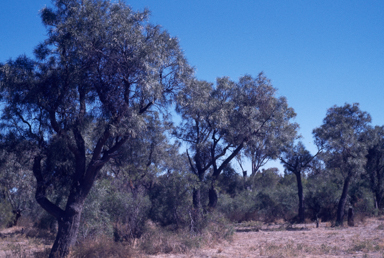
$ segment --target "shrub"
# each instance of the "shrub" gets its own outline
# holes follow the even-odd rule
[[[75,258],[103,258],[107,257],[112,258],[122,258],[133,257],[133,253],[128,245],[124,245],[120,243],[117,243],[108,239],[102,238],[95,239],[87,239],[80,242],[72,249],[71,256]]]
[[[12,223],[14,219],[14,215],[12,211],[12,206],[4,199],[0,199],[0,227],[5,227]]]
[[[190,185],[189,174],[184,174],[176,172],[172,173],[168,173],[159,177],[158,181],[150,191],[149,194],[152,205],[149,214],[149,218],[154,221],[159,223],[163,226],[169,226],[173,225],[177,228],[182,228],[190,224],[190,220],[189,213],[192,202],[192,190]],[[206,195],[202,193],[202,197]]]

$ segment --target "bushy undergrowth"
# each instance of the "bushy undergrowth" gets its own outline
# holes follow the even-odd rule
[[[0,227],[5,227],[12,223],[15,217],[12,211],[12,208],[10,204],[4,199],[0,200]]]
[[[229,239],[233,233],[232,222],[259,221],[267,222],[286,221],[294,221],[298,211],[298,200],[296,180],[293,174],[279,174],[276,169],[262,171],[251,177],[242,177],[233,170],[229,170],[219,177],[217,187],[218,191],[218,203],[216,209],[207,209],[209,185],[203,180],[200,184],[202,197],[201,202],[203,206],[200,230],[192,230],[192,190],[196,185],[189,174],[175,172],[163,174],[152,181],[138,182],[116,180],[107,176],[97,181],[85,202],[76,246],[72,250],[73,257],[134,257],[144,253],[149,255],[163,253],[186,253],[192,249]],[[311,174],[303,176],[305,215],[307,222],[318,218],[325,222],[334,220],[341,192],[342,180],[326,174]],[[25,229],[26,236],[30,238],[44,238],[53,243],[57,227],[56,220],[37,205],[24,211],[19,222]],[[353,207],[355,211],[355,221],[362,221],[365,217],[380,214],[375,207],[369,187],[356,181],[351,183],[346,207]],[[3,226],[13,218],[12,209],[4,200],[0,204],[0,222]]]
[[[95,239],[87,239],[79,243],[73,248],[71,253],[71,257],[76,258],[106,258],[104,257],[113,258],[123,258],[134,257],[129,245],[125,245],[121,243],[112,241],[111,239],[105,238],[99,238]]]

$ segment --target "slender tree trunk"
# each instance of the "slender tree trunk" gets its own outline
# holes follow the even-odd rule
[[[382,199],[382,187],[381,172],[380,174],[381,169],[377,169],[376,171],[377,177],[377,182],[376,193],[375,191],[377,204],[378,209],[381,209],[382,207],[381,201]]]
[[[338,206],[336,222],[336,226],[343,226],[344,211],[347,198],[349,185],[351,177],[352,176],[348,175],[345,180],[344,182],[342,194],[340,198]]]
[[[198,188],[193,190],[193,202],[192,219],[190,228],[191,232],[198,233],[200,232],[201,228],[202,218],[201,199],[200,188]]]
[[[216,181],[212,180],[211,188],[209,190],[209,208],[214,209],[216,207],[218,199],[217,193],[214,187],[214,182]]]
[[[376,206],[376,209],[381,209],[382,207],[381,203],[382,201],[382,196],[380,192],[379,191],[375,191],[375,198],[376,204],[375,202]]]
[[[201,199],[200,188],[198,188],[193,190],[193,207],[196,211],[197,210],[201,208]]]
[[[303,193],[303,189],[301,177],[301,173],[299,172],[295,172],[297,173],[293,173],[296,175],[298,191],[299,204],[298,213],[299,223],[300,223],[304,222],[305,218],[304,210]]]

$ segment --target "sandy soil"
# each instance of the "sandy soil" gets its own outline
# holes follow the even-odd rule
[[[0,258],[7,257],[5,258],[24,257],[34,257],[36,252],[41,252],[41,251],[51,247],[50,241],[36,237],[33,237],[34,233],[33,231],[28,231],[28,232],[21,227],[12,227],[0,231]],[[26,235],[30,235],[27,239]]]
[[[316,228],[314,223],[308,224],[290,225],[282,223],[272,224],[249,223],[245,225],[237,225],[232,241],[226,241],[207,247],[192,251],[187,254],[164,254],[152,256],[140,255],[140,257],[165,258],[171,258],[182,257],[180,258],[199,257],[221,258],[228,257],[234,258],[241,257],[268,257],[272,258],[283,257],[308,257],[312,258],[319,257],[384,257],[384,219],[369,218],[364,221],[357,223],[355,227],[345,227],[339,228],[333,227],[328,223],[321,223],[319,228]],[[23,253],[27,257],[37,250],[43,250],[51,246],[46,243],[33,241],[33,238],[20,237],[26,235],[22,228],[12,228],[0,231],[0,258],[5,257],[26,257],[17,255]]]
[[[289,225],[264,225],[258,230],[252,227],[248,228],[250,232],[245,232],[247,228],[237,228],[239,231],[234,234],[233,241],[220,243],[213,246],[194,251],[189,254],[166,255],[148,256],[158,258],[162,257],[166,258],[177,257],[251,257],[351,257],[384,257],[384,221],[380,219],[367,219],[363,222],[357,223],[356,227],[347,227],[339,228],[331,227],[329,223],[321,223],[319,228],[316,228],[314,224],[306,224],[296,225],[291,228]]]

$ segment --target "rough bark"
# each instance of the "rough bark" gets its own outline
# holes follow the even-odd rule
[[[66,214],[62,219],[58,221],[58,231],[57,236],[50,253],[49,258],[66,257],[68,256],[70,249],[75,243],[79,227],[80,226],[81,210],[83,206],[82,204],[76,204],[80,210],[75,212],[74,214]]]
[[[343,226],[344,211],[347,198],[349,185],[351,177],[349,174],[345,179],[344,182],[342,194],[339,201],[338,205],[336,222],[336,226]]]
[[[190,228],[191,232],[196,233],[200,232],[201,228],[202,218],[202,212],[201,201],[200,188],[198,188],[193,190],[193,207],[191,217],[191,224]]]
[[[305,218],[304,209],[303,192],[302,180],[301,179],[301,174],[300,172],[296,172],[295,175],[296,175],[298,191],[299,205],[298,211],[298,215],[299,223],[300,223],[304,222]]]
[[[76,157],[76,176],[71,186],[71,190],[67,202],[65,210],[61,209],[57,204],[51,202],[46,196],[46,184],[43,177],[41,163],[42,158],[41,154],[35,157],[33,167],[33,172],[37,181],[36,194],[36,199],[40,206],[57,219],[58,223],[58,232],[56,236],[56,239],[49,255],[50,258],[63,258],[68,256],[71,247],[75,243],[80,223],[80,220],[84,202],[93,184],[96,175],[102,166],[95,166],[93,162],[89,165],[83,178],[79,176],[85,172],[85,154]]]

